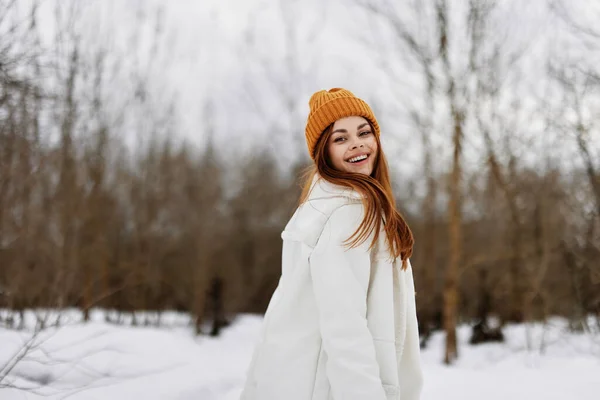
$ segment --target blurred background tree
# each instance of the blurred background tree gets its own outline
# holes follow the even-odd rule
[[[600,124],[600,35],[594,23],[600,16],[600,9],[560,0],[526,5],[516,1],[464,0],[317,2],[240,2],[235,13],[215,1],[175,6],[152,0],[124,4],[116,1],[0,1],[0,305],[6,326],[20,328],[26,308],[79,308],[85,321],[95,306],[115,311],[106,318],[121,324],[126,313],[134,324],[160,324],[164,310],[189,311],[196,332],[217,335],[240,313],[263,313],[280,276],[281,231],[297,206],[300,174],[309,163],[302,135],[311,92],[324,88],[347,87],[372,104],[383,128],[383,145],[389,157],[399,206],[409,220],[416,237],[414,265],[423,346],[434,329],[447,332],[445,363],[457,359],[456,325],[465,322],[473,325],[472,343],[502,339],[502,326],[514,322],[543,321],[555,314],[569,318],[573,330],[585,331],[591,314],[600,325]]]

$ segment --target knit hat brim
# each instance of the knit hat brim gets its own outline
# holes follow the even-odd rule
[[[339,119],[351,116],[360,116],[366,118],[372,125],[376,135],[380,136],[380,129],[371,109],[365,101],[357,97],[341,97],[331,99],[323,104],[309,115],[310,124],[307,124],[305,133],[307,140],[309,154],[314,160],[314,153],[318,139],[325,129],[332,123]]]

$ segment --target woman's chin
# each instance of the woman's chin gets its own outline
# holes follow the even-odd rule
[[[364,167],[358,168],[354,168],[349,170],[348,172],[356,173],[361,174],[367,175],[371,175],[371,170],[369,167],[365,166]]]

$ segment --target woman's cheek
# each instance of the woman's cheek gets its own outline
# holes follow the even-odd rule
[[[338,150],[336,153],[336,163],[340,168],[344,165],[343,156],[343,152],[342,152]]]

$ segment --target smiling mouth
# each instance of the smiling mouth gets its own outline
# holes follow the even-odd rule
[[[369,158],[370,154],[364,153],[366,154],[361,154],[357,156],[352,157],[344,161],[351,163],[352,164],[360,164],[364,162]]]

